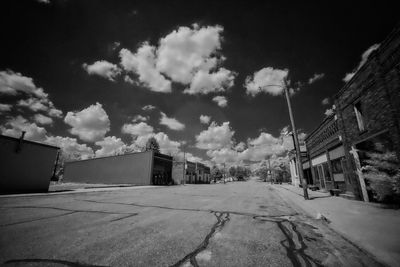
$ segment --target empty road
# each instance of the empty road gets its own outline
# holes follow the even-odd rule
[[[308,217],[297,207],[291,206],[274,190],[274,186],[253,179],[253,181],[206,185],[192,185],[148,188],[136,188],[99,192],[92,192],[56,195],[0,198],[0,263],[5,266],[380,266],[377,262],[331,230],[325,223]]]

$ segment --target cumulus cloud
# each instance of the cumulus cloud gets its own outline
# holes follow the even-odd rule
[[[54,117],[58,117],[58,118],[62,116],[62,111],[56,108],[53,103],[49,98],[47,93],[45,93],[43,89],[35,86],[32,78],[24,76],[20,73],[17,73],[10,70],[6,71],[0,71],[0,94],[3,94],[15,96],[19,95],[28,96],[28,99],[20,99],[17,103],[18,107],[19,106],[25,107],[33,111],[46,111],[48,115]]]
[[[107,136],[102,140],[95,142],[95,145],[99,146],[101,148],[95,151],[95,156],[98,157],[117,155],[123,154],[127,146],[126,145],[121,139],[114,136]]]
[[[215,96],[212,100],[218,104],[218,106],[222,107],[226,107],[228,103],[226,97],[224,96]]]
[[[44,115],[40,114],[35,114],[33,118],[35,122],[42,125],[46,125],[51,124],[53,123],[53,119]]]
[[[121,65],[126,71],[136,73],[139,77],[140,82],[142,83],[152,91],[159,92],[167,93],[171,92],[171,82],[164,77],[156,68],[155,47],[151,46],[146,41],[138,50],[136,54],[133,53],[127,49],[122,49],[120,52]]]
[[[230,147],[232,144],[232,140],[234,133],[230,126],[230,122],[224,122],[221,126],[214,122],[212,122],[208,129],[201,132],[196,137],[196,147],[201,149],[210,150],[215,150],[220,149],[224,147]]]
[[[327,117],[335,113],[334,112],[334,111],[331,107],[330,109],[326,109],[326,111],[324,113]]]
[[[147,111],[155,109],[156,107],[152,105],[146,105],[142,107],[142,111],[143,110]]]
[[[152,133],[153,133],[154,128],[146,123],[145,122],[142,122],[133,124],[132,123],[124,124],[122,127],[122,133],[127,134],[129,134],[135,136],[142,136],[146,135],[146,136]]]
[[[47,132],[45,128],[41,127],[39,127],[36,123],[32,123],[27,120],[23,117],[19,115],[19,116],[10,119],[2,126],[0,126],[1,133],[4,135],[15,137],[20,137],[22,132],[23,131],[27,132],[26,133],[24,138],[28,140],[35,141],[45,141]]]
[[[308,84],[312,84],[317,81],[323,78],[324,78],[325,74],[324,73],[320,73],[320,74],[315,73],[313,76],[314,77],[309,78],[308,83]]]
[[[118,66],[109,62],[104,60],[99,60],[101,61],[97,61],[90,65],[89,65],[85,62],[82,66],[86,72],[90,75],[97,75],[112,81],[121,73],[121,71]]]
[[[87,108],[80,111],[68,112],[65,118],[64,117],[64,122],[72,127],[69,131],[71,134],[76,135],[83,141],[94,142],[98,141],[104,138],[105,134],[110,130],[110,123],[109,118],[107,114],[103,108],[101,104],[97,103],[94,105],[92,105]]]
[[[146,117],[141,115],[136,115],[132,120],[132,122],[145,121],[146,121],[150,118],[147,116]]]
[[[361,57],[361,60],[358,65],[357,68],[350,73],[346,73],[345,77],[343,79],[344,82],[346,82],[350,81],[355,74],[366,62],[371,53],[379,48],[380,44],[375,44],[371,46],[365,51],[364,51]]]
[[[323,104],[321,105],[328,105],[330,102],[329,98],[324,98],[321,103]]]
[[[177,154],[180,150],[180,148],[181,144],[177,141],[174,141],[169,139],[168,135],[162,132],[158,132],[158,133],[154,135],[155,138],[158,142],[160,146],[160,152],[164,154],[173,155]]]
[[[11,111],[12,105],[10,104],[0,104],[0,113],[2,112],[6,112]]]
[[[234,81],[235,75],[234,73],[224,68],[220,68],[217,72],[211,73],[205,70],[199,70],[194,76],[191,82],[190,87],[184,90],[184,93],[195,95],[193,94],[207,94],[213,92],[223,92],[226,88],[230,88],[234,85]]]
[[[36,98],[28,98],[30,99],[20,100],[18,101],[17,105],[19,106],[28,108],[32,110],[33,111],[47,111],[48,109],[49,108],[38,99]]]
[[[184,129],[185,127],[185,125],[174,118],[172,118],[168,117],[165,113],[161,112],[160,111],[161,116],[160,120],[160,124],[163,125],[167,126],[168,128],[172,130],[176,130],[179,131]]]
[[[247,94],[251,95],[253,97],[259,93],[263,92],[268,93],[272,95],[280,95],[283,91],[284,81],[288,75],[288,70],[286,69],[283,70],[279,69],[275,69],[271,67],[266,67],[254,73],[253,76],[247,76],[244,86],[245,86]]]
[[[180,27],[159,40],[157,47],[145,42],[139,47],[136,54],[127,49],[121,49],[120,54],[121,64],[126,71],[137,74],[141,83],[153,91],[160,92],[171,92],[171,82],[174,82],[189,86],[183,92],[190,94],[207,94],[213,92],[221,92],[233,86],[236,73],[224,68],[218,68],[225,59],[219,52],[221,48],[222,34],[223,28],[220,26],[214,26],[200,27],[196,24],[191,27]]]
[[[79,144],[76,138],[65,137],[57,136],[51,136],[46,138],[45,142],[51,145],[57,146],[61,148],[63,155],[63,157],[67,160],[72,160],[85,159],[93,157],[93,151],[91,147],[89,147],[85,144]]]
[[[209,124],[209,123],[211,120],[211,116],[204,115],[200,115],[200,122],[204,124]]]

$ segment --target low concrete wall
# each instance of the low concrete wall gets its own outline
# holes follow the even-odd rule
[[[53,174],[57,153],[59,148],[25,140],[22,141],[19,152],[17,149],[19,143],[19,139],[5,136],[0,136],[0,193],[15,193],[38,192],[47,192],[49,187],[50,181]]]
[[[79,161],[69,162],[65,164],[64,181],[69,182],[92,183],[117,184],[124,184],[147,185],[151,185],[151,172],[153,160],[153,154],[152,150],[147,152],[135,153],[116,156],[105,157]]]

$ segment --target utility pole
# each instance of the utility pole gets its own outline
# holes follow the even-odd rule
[[[289,114],[290,117],[295,146],[297,161],[299,176],[299,177],[302,182],[304,198],[306,200],[310,199],[309,198],[307,188],[307,182],[304,178],[303,168],[301,159],[301,155],[299,143],[298,139],[297,130],[295,125],[294,118],[292,111],[291,103],[288,88],[288,83],[286,79],[284,79],[284,85],[283,87],[285,94],[287,102]]]
[[[223,175],[224,185],[226,183],[225,178],[226,180],[226,172],[225,167],[225,163],[223,163],[224,168],[223,169]]]
[[[183,185],[185,185],[186,173],[186,163],[185,152],[185,148],[183,145],[183,178],[182,176],[183,180]]]
[[[270,155],[268,158],[268,175],[266,176],[269,176],[271,180],[271,185],[272,183],[272,175],[271,168],[270,159]],[[266,180],[265,181],[266,183]]]

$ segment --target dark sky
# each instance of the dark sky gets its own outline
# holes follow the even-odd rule
[[[94,1],[50,0],[48,4],[37,1],[1,1],[1,26],[0,71],[10,70],[32,78],[36,86],[43,88],[56,107],[63,111],[63,117],[69,111],[79,111],[99,101],[109,117],[111,128],[107,135],[119,137],[128,143],[131,137],[121,134],[121,127],[136,115],[151,116],[147,122],[156,131],[163,131],[173,140],[186,140],[191,147],[195,144],[195,136],[208,127],[198,121],[201,114],[209,115],[219,125],[227,120],[235,132],[234,139],[238,142],[258,137],[261,130],[278,137],[281,129],[289,123],[285,100],[281,97],[263,93],[252,97],[247,94],[244,85],[246,77],[265,67],[289,69],[289,77],[292,83],[299,82],[303,84],[292,100],[298,127],[307,133],[317,126],[324,117],[325,110],[331,106],[320,103],[324,98],[331,97],[344,85],[343,77],[357,67],[364,51],[374,44],[381,42],[395,26],[399,18],[394,1],[365,1],[358,3],[350,1],[296,1],[261,1],[183,1]],[[159,40],[181,26],[191,27],[196,22],[200,27],[219,25],[223,27],[220,53],[226,58],[223,67],[236,73],[234,85],[222,94],[228,99],[228,107],[221,108],[211,99],[218,94],[198,95],[182,94],[184,86],[173,83],[171,93],[152,92],[140,84],[133,85],[118,78],[113,82],[97,75],[88,75],[81,64],[104,60],[119,65],[118,51],[124,47],[133,52],[145,41],[156,47]],[[52,125],[44,126],[50,135],[77,137],[68,131],[71,127],[65,124],[62,118],[57,118]],[[160,111],[186,125],[185,131],[173,131],[159,124]],[[4,124],[13,116],[19,116],[20,108],[0,114],[0,123]],[[18,98],[0,95],[1,104],[16,104]],[[323,72],[324,77],[312,84],[306,84],[309,78]],[[192,147],[191,152],[206,159],[206,152]],[[154,105],[156,110],[145,112],[140,108],[148,104]],[[113,49],[114,42],[120,42],[119,48]]]

